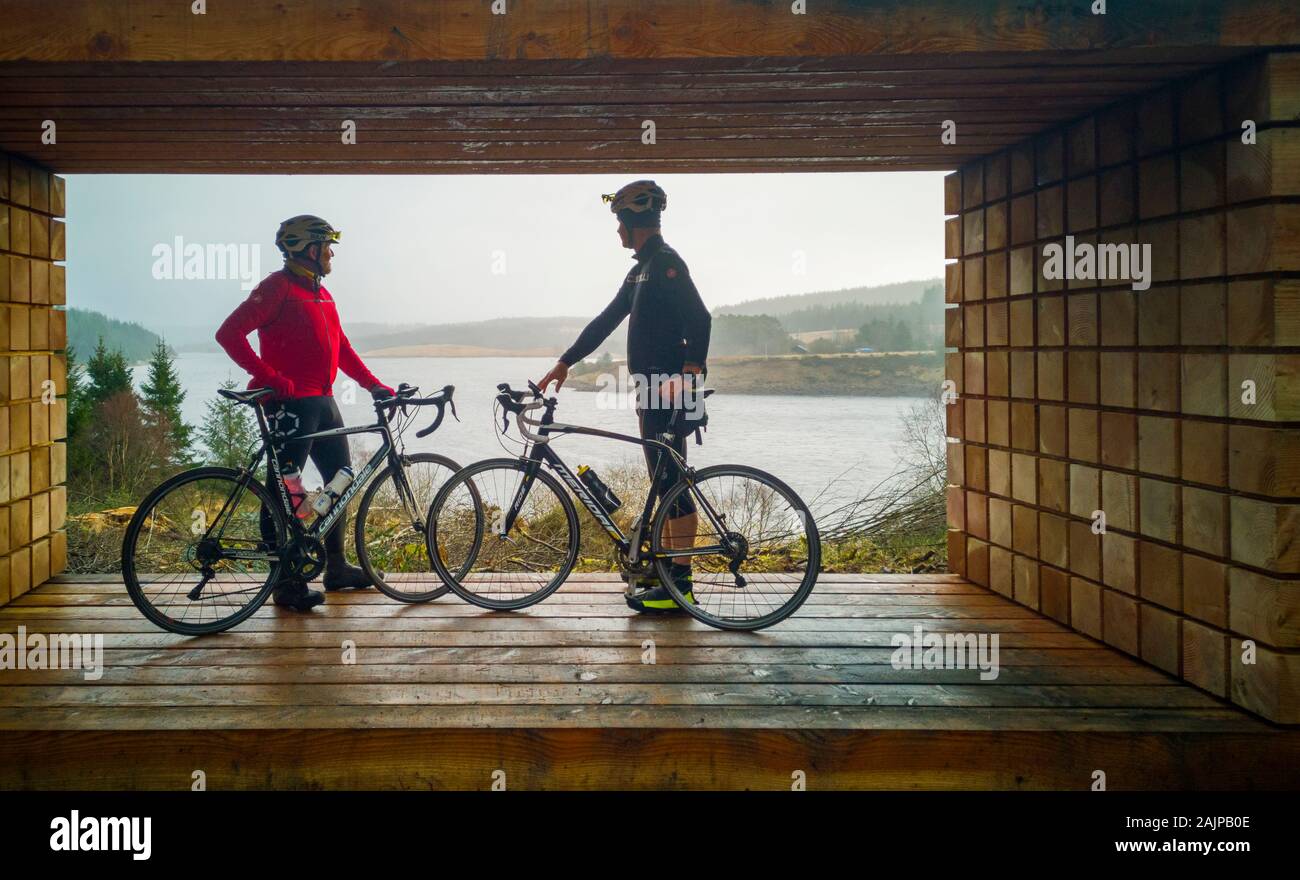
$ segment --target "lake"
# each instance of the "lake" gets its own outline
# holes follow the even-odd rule
[[[703,447],[690,442],[688,454],[692,464],[743,463],[769,471],[791,485],[819,513],[863,495],[898,469],[904,417],[920,398],[748,395],[717,393],[708,400],[710,423]],[[484,458],[518,454],[517,435],[513,423],[504,451],[492,427],[493,399],[499,381],[523,389],[528,379],[538,380],[554,362],[551,358],[368,358],[367,365],[385,382],[395,387],[403,380],[428,392],[453,384],[461,423],[448,417],[436,433],[421,440],[414,433],[427,425],[437,411],[429,408],[404,434],[408,451],[436,451],[465,464]],[[187,392],[182,414],[192,426],[202,422],[206,405],[224,379],[235,378],[244,388],[248,377],[223,354],[188,353],[178,356],[175,367]],[[612,400],[607,394],[561,390],[557,420],[626,433],[636,433],[635,416],[629,399]],[[555,448],[571,467],[589,463],[599,471],[643,461],[639,447],[596,438],[562,437],[554,440]],[[347,425],[373,423],[374,415],[367,392],[356,390],[354,402],[345,402],[346,377],[340,373],[334,389]],[[145,378],[145,366],[134,367],[137,386]],[[311,468],[308,483],[320,482]],[[360,442],[378,444],[363,436]]]

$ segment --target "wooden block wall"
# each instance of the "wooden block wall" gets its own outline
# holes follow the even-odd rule
[[[948,376],[959,391],[947,417],[950,439],[949,540],[951,564],[968,578],[1274,721],[1300,724],[1300,53],[1273,53],[1214,70],[1119,104],[963,167],[946,179]],[[1046,278],[1044,246],[1070,236],[1087,244],[1150,244],[1151,285],[1138,291],[1126,280],[1055,280]],[[1246,119],[1255,126],[1256,143],[1242,143]],[[1105,514],[1105,532],[1094,529],[1094,511]]]
[[[67,552],[65,524],[67,513],[66,472],[66,368],[62,350],[66,347],[65,276],[65,181],[34,164],[0,152],[0,488],[0,605],[10,601],[65,569]]]

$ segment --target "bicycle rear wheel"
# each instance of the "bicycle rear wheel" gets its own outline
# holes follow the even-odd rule
[[[381,471],[366,489],[358,508],[355,526],[355,539],[358,562],[379,590],[394,599],[404,602],[425,602],[445,595],[449,588],[437,574],[429,559],[425,532],[428,514],[434,497],[447,479],[461,469],[452,459],[431,452],[403,456],[403,471],[413,497],[404,501],[398,485],[395,469],[390,465]],[[468,568],[469,556],[449,568],[459,573]],[[481,519],[470,528],[482,531]]]
[[[286,529],[283,515],[265,488],[251,476],[243,486],[240,472],[229,468],[209,467],[182,472],[161,484],[145,498],[130,521],[124,536],[122,554],[123,577],[132,601],[146,618],[166,630],[188,636],[224,631],[251,616],[264,602],[280,577],[281,561],[275,549],[285,545]],[[267,513],[267,538],[263,534],[263,508]]]
[[[572,502],[555,477],[518,459],[490,459],[467,466],[444,485],[433,502],[428,519],[429,554],[436,571],[453,591],[474,605],[495,610],[517,610],[542,601],[561,585],[576,562],[580,538],[577,514]],[[447,560],[469,560],[464,572],[451,572]],[[509,522],[507,512],[518,511]]]
[[[659,576],[676,601],[698,620],[716,628],[731,630],[758,630],[775,624],[794,613],[809,595],[815,583],[820,563],[820,543],[815,521],[802,500],[788,486],[770,474],[746,466],[720,465],[697,470],[692,486],[681,480],[661,500],[653,521],[651,547]],[[694,507],[698,519],[689,559],[693,566],[693,603],[687,601],[672,580],[669,553],[663,541],[664,524],[675,514],[682,515]]]

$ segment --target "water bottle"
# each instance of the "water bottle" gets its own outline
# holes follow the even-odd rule
[[[312,508],[319,516],[325,515],[337,501],[354,479],[354,471],[349,467],[345,466],[340,469],[329,483],[323,489],[313,503]]]
[[[590,491],[602,508],[611,515],[621,507],[622,502],[616,495],[599,477],[589,466],[583,465],[576,470],[578,477]]]
[[[307,498],[307,492],[303,484],[301,472],[295,468],[282,472],[283,483],[296,516],[301,519],[305,519],[310,514],[310,509],[306,502]]]

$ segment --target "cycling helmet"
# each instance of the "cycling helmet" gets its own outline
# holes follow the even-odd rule
[[[659,223],[659,213],[666,208],[667,200],[665,191],[652,180],[638,180],[624,186],[615,193],[602,195],[602,199],[627,227],[657,227]]]
[[[310,244],[317,243],[338,242],[341,238],[341,232],[319,217],[312,215],[298,215],[282,222],[276,234],[276,244],[286,258],[301,254]]]

